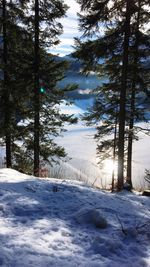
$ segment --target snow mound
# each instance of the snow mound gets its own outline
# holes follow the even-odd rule
[[[104,217],[104,216],[100,210],[96,209],[89,209],[84,208],[80,210],[74,215],[74,216],[77,222],[80,223],[85,223],[92,224],[99,228],[106,228],[107,226],[107,221]]]

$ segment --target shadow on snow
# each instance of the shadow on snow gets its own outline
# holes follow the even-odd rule
[[[10,233],[5,232],[0,234],[2,246],[12,250],[8,266],[13,266],[18,267],[16,257],[19,257],[20,252],[22,256],[22,250],[26,250],[26,257],[30,256],[39,257],[38,262],[39,266],[43,267],[48,266],[54,266],[58,267],[64,264],[64,266],[75,266],[71,262],[82,266],[86,266],[81,261],[85,259],[89,262],[98,261],[98,255],[104,259],[103,266],[110,266],[110,260],[114,261],[119,261],[123,266],[127,266],[127,262],[132,263],[136,249],[141,259],[147,257],[148,251],[147,245],[142,245],[142,237],[144,229],[141,227],[149,218],[146,207],[149,203],[149,199],[144,197],[139,201],[140,197],[130,193],[111,194],[81,185],[73,185],[66,181],[62,184],[58,179],[57,183],[46,180],[41,180],[40,179],[16,183],[0,183],[0,199],[3,204],[0,208],[1,216],[4,220],[6,228],[11,228]],[[74,214],[82,208],[100,209],[102,213],[109,223],[107,229],[100,229],[96,228],[92,225],[77,223]],[[60,252],[63,248],[61,245],[50,238],[48,242],[53,252],[43,251],[42,246],[39,254],[39,248],[37,243],[41,242],[55,233],[60,233],[62,240],[68,238],[68,246],[63,256]],[[140,230],[137,236],[122,233],[122,226],[125,230],[129,227],[135,229],[138,225]],[[27,258],[21,266],[36,266],[30,261],[28,263]],[[31,239],[26,239],[26,231],[29,236],[29,231],[31,231]],[[3,265],[3,257],[0,257],[0,266]],[[25,236],[19,235],[20,227]],[[123,256],[128,254],[128,260]],[[18,246],[15,245],[18,241]],[[5,250],[2,252],[5,254]],[[90,267],[95,265],[89,265]]]

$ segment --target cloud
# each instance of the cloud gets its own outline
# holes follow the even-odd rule
[[[63,56],[69,54],[73,51],[74,39],[74,37],[76,37],[80,35],[80,34],[78,30],[77,11],[78,13],[80,9],[79,4],[76,3],[75,0],[65,0],[65,2],[69,7],[68,11],[67,12],[66,17],[61,19],[60,22],[62,23],[63,27],[63,33],[60,37],[60,43],[58,46],[54,47],[53,47],[49,50],[51,53],[58,54],[61,56]]]
[[[71,15],[75,15],[76,17],[77,12],[81,11],[80,10],[80,7],[78,3],[74,0],[65,0],[65,2],[69,7],[68,12],[67,10],[67,14]]]
[[[71,53],[72,51],[73,53],[73,48],[69,46],[67,47],[59,46],[61,47],[54,48],[56,49],[51,49],[50,52],[56,55],[60,55],[58,56],[62,57]]]
[[[92,90],[91,89],[87,89],[83,90],[79,89],[81,90],[78,90],[78,93],[82,95],[89,95],[90,94]]]

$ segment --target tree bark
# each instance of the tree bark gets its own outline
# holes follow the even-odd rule
[[[5,135],[6,153],[6,166],[7,168],[11,168],[12,164],[11,157],[11,127],[10,122],[11,116],[9,98],[10,100],[10,93],[8,80],[9,80],[8,76],[7,65],[8,58],[7,39],[7,20],[6,15],[7,17],[6,10],[6,0],[3,0],[2,3],[2,9],[3,27],[3,54],[4,72],[4,103],[5,107],[4,108],[4,123]]]
[[[128,66],[128,60],[129,48],[130,28],[130,18],[131,20],[130,4],[131,4],[129,0],[127,0],[126,3],[126,10],[125,29],[124,39],[123,48],[123,57],[122,76],[122,86],[120,94],[120,102],[119,107],[120,105],[119,118],[119,131],[118,150],[118,183],[117,187],[118,191],[122,190],[123,189],[124,177],[124,140],[125,130],[126,110],[126,96],[127,86]]]
[[[40,122],[39,113],[40,109],[39,98],[39,0],[35,0],[35,22],[34,20],[35,26],[35,31],[34,50],[34,73],[35,77],[34,86],[34,174],[35,176],[39,176],[39,156],[40,152],[39,139],[39,126]]]
[[[116,153],[117,139],[117,130],[118,118],[118,114],[116,113],[115,125],[114,140],[113,155],[113,164],[112,179],[112,193],[114,191],[115,185],[114,183],[115,179],[115,170],[114,170],[116,158]]]
[[[133,138],[133,129],[134,125],[135,107],[135,99],[136,89],[137,73],[138,55],[139,37],[139,32],[140,14],[141,7],[140,2],[140,0],[138,2],[138,12],[137,17],[136,32],[135,34],[136,38],[134,48],[134,55],[133,74],[132,90],[131,99],[131,116],[129,126],[128,146],[127,167],[127,183],[130,184],[130,185],[132,189],[132,156]]]
[[[132,156],[133,140],[133,132],[134,120],[135,104],[135,82],[134,80],[132,84],[132,88],[131,105],[131,116],[129,124],[129,128],[128,143],[127,161],[127,178],[126,180],[129,185],[130,183],[131,189],[132,187]]]

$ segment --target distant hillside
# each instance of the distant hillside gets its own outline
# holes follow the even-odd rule
[[[70,94],[68,95],[74,99],[88,99],[93,97],[92,91],[98,86],[99,86],[102,84],[102,80],[98,79],[98,77],[93,73],[92,73],[87,76],[86,76],[81,73],[82,71],[82,66],[81,62],[75,59],[70,56],[66,56],[62,58],[58,58],[58,60],[65,60],[69,62],[69,67],[66,73],[66,77],[61,81],[59,82],[59,86],[62,88],[69,84],[76,84],[78,85],[78,89],[74,91],[69,93]]]
[[[57,60],[64,60],[69,62],[69,67],[67,71],[66,72],[66,76],[63,80],[59,82],[59,86],[62,88],[69,84],[76,84],[78,85],[78,89],[72,92],[68,93],[69,97],[71,97],[74,101],[76,105],[83,109],[85,109],[92,104],[94,99],[93,90],[102,84],[104,80],[98,78],[95,73],[92,73],[87,76],[82,74],[82,67],[83,69],[82,63],[78,60],[69,55],[61,58],[59,57],[58,56]],[[137,96],[137,104],[143,104],[147,109],[147,104],[149,107],[150,99],[150,92],[148,88],[147,89],[147,93],[139,93]],[[150,60],[148,60],[143,63],[147,72],[150,68]]]

